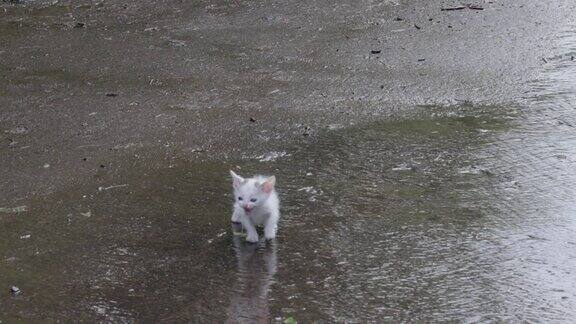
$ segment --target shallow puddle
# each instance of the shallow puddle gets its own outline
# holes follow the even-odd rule
[[[150,166],[155,152],[142,152],[150,148],[134,145],[136,154],[125,158],[118,169],[100,171],[67,187],[63,185],[48,195],[18,201],[13,205],[0,206],[0,313],[0,321],[195,322],[279,322],[292,318],[300,322],[349,322],[448,321],[465,322],[568,321],[574,317],[576,306],[576,231],[574,198],[576,194],[575,67],[576,44],[572,30],[559,35],[554,57],[546,58],[546,69],[519,104],[507,106],[483,106],[467,104],[445,107],[421,106],[410,116],[347,127],[335,124],[314,134],[314,142],[235,160],[196,162],[176,159],[160,168]],[[246,244],[239,228],[231,228],[231,181],[228,177],[229,168],[243,175],[262,173],[276,175],[282,204],[279,237],[275,242]],[[20,80],[69,79],[75,75],[58,70],[35,70]]]
[[[549,213],[549,205],[567,198],[548,189],[549,185],[532,169],[530,177],[523,176],[522,168],[540,169],[529,160],[520,159],[508,164],[506,158],[518,157],[541,141],[512,126],[518,122],[517,109],[502,107],[423,107],[421,117],[329,131],[319,136],[318,142],[273,160],[241,160],[234,163],[178,163],[161,170],[147,170],[141,161],[119,176],[101,175],[96,182],[102,185],[72,188],[31,204],[27,212],[2,215],[3,272],[0,276],[2,283],[18,285],[22,294],[2,297],[2,305],[13,310],[7,319],[93,319],[122,322],[149,320],[161,321],[272,321],[291,317],[304,322],[315,320],[351,322],[394,320],[474,320],[559,319],[573,307],[573,285],[566,286],[574,264],[570,222],[564,213]],[[248,245],[230,229],[230,180],[226,178],[229,167],[247,175],[257,171],[276,174],[283,207],[279,238],[274,244]],[[517,135],[529,142],[517,145],[509,138]],[[535,195],[546,190],[551,196]],[[552,177],[557,167],[546,171]],[[557,163],[573,163],[567,158]]]

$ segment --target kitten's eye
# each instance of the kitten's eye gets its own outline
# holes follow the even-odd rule
[[[250,202],[254,202],[253,203],[257,201],[257,199],[256,198],[252,198],[251,200],[250,198]]]
[[[238,197],[238,200],[241,201],[244,199],[242,197]]]

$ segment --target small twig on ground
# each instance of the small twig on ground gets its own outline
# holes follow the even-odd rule
[[[451,7],[441,8],[441,11],[447,11],[462,10],[468,8],[464,6],[458,6],[456,7]]]
[[[115,185],[107,187],[99,187],[98,190],[100,191],[107,190],[115,188],[125,187],[129,185],[127,184],[123,184],[121,185]]]

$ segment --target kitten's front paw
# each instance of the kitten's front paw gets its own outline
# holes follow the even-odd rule
[[[252,236],[250,235],[249,234],[246,238],[246,241],[250,243],[257,243],[259,239],[257,234]]]
[[[270,227],[266,227],[264,231],[264,235],[266,240],[271,240],[275,239],[276,235],[276,228],[274,227],[268,226]]]

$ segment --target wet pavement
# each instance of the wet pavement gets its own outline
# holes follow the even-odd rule
[[[484,10],[440,11],[454,3],[393,1],[261,3],[245,1],[142,2],[137,5],[117,1],[91,4],[56,2],[2,3],[0,57],[0,164],[0,290],[0,321],[175,322],[281,322],[290,317],[300,322],[440,322],[569,322],[576,314],[575,163],[576,36],[572,3],[483,3]],[[230,225],[231,201],[230,167],[245,175],[256,173],[276,174],[282,205],[279,238],[273,243],[246,244]]]

